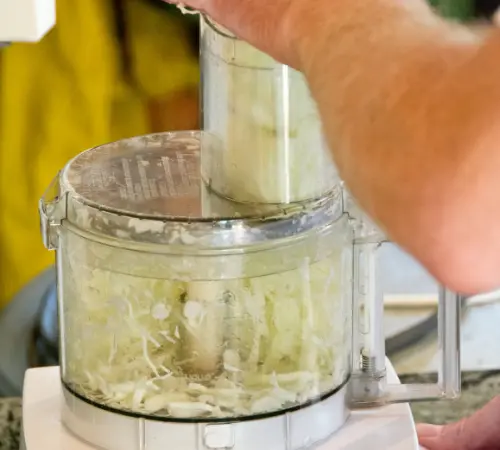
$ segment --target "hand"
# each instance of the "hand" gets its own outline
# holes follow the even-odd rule
[[[325,3],[321,1],[312,2],[308,0],[178,0],[163,0],[169,3],[177,4],[181,3],[187,6],[205,13],[218,23],[240,37],[279,61],[296,68],[300,68],[299,46],[297,41],[302,19],[316,9],[318,4]]]
[[[427,450],[496,450],[500,449],[500,395],[482,409],[472,416],[457,423],[445,426],[421,425],[417,425],[417,429],[420,445]]]

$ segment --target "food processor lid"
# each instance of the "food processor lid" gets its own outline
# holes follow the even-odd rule
[[[202,168],[215,145],[222,145],[216,137],[206,132],[193,132],[162,133],[130,138],[99,146],[82,153],[68,163],[61,173],[52,200],[47,196],[41,201],[40,212],[46,228],[66,222],[85,232],[123,241],[142,243],[208,247],[229,247],[253,244],[279,239],[294,238],[332,223],[342,215],[342,194],[338,188],[317,201],[285,205],[239,204],[223,198],[212,192],[202,180]]]
[[[96,147],[80,154],[69,163],[61,173],[61,190],[70,194],[74,200],[89,207],[125,216],[158,220],[198,220],[202,215],[199,194],[199,154],[200,146],[198,136],[194,133],[186,133],[182,135],[165,133],[126,139]]]

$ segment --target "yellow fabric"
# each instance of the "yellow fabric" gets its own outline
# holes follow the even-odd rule
[[[197,57],[190,48],[184,26],[181,21],[143,0],[124,0],[132,64],[130,81],[124,74],[120,47],[117,42],[115,21],[110,0],[57,0],[57,27],[39,44],[17,44],[0,51],[0,309],[28,281],[53,262],[54,255],[44,249],[40,236],[37,205],[39,199],[52,179],[70,158],[87,148],[120,138],[152,132],[148,103],[154,97],[174,96],[183,90],[196,88],[199,79]]]

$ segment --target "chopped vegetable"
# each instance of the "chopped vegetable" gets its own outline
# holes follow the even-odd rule
[[[342,286],[351,268],[343,256],[344,248],[333,248],[330,256],[316,262],[305,259],[295,270],[256,277],[244,276],[251,264],[242,265],[242,278],[219,280],[174,280],[175,267],[165,269],[164,279],[140,277],[108,269],[113,266],[113,252],[102,252],[102,246],[66,232],[60,255],[66,262],[61,273],[63,338],[62,357],[64,381],[69,388],[86,398],[109,407],[141,414],[185,419],[233,418],[283,410],[314,399],[337,388],[347,378],[350,331],[350,298]],[[263,259],[258,251],[252,257],[256,266]],[[134,256],[129,263],[137,265],[143,261]]]

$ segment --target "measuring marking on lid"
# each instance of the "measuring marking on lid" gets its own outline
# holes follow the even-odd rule
[[[138,170],[140,181],[145,199],[149,199],[153,197],[150,191],[150,181],[147,176],[146,170],[145,168],[149,165],[149,161],[143,160],[141,156],[136,156]]]
[[[128,198],[134,198],[135,196],[132,177],[128,160],[125,158],[121,158],[121,163],[122,163],[124,182],[125,180],[126,191]]]
[[[176,196],[177,192],[174,184],[172,172],[170,164],[170,158],[167,156],[163,156],[161,159],[165,172],[167,185],[168,185],[170,195],[172,196]]]

